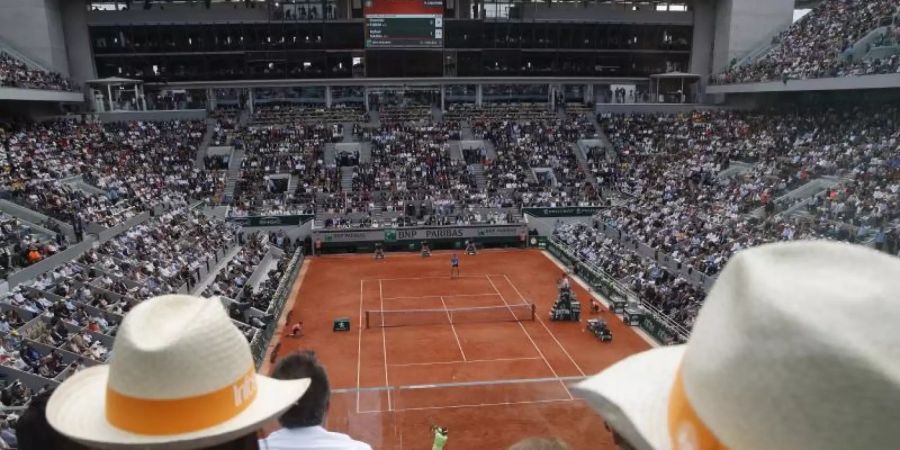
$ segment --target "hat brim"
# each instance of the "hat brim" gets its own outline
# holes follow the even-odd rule
[[[46,415],[51,426],[68,437],[92,448],[113,449],[160,449],[185,450],[224,443],[257,430],[268,420],[276,418],[294,404],[308,389],[310,382],[308,378],[293,380],[277,380],[257,374],[257,394],[253,402],[238,415],[218,425],[195,432],[173,435],[142,435],[121,430],[111,425],[105,417],[105,408],[108,373],[108,365],[103,365],[85,369],[75,374],[55,390],[48,403]]]
[[[636,354],[617,363],[597,375],[585,380],[572,388],[581,397],[605,419],[606,423],[637,450],[667,450],[671,448],[671,440],[668,427],[668,405],[673,383],[686,347],[681,345],[655,349]]]

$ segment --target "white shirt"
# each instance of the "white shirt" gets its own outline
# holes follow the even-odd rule
[[[372,450],[369,445],[355,440],[344,434],[328,431],[320,426],[312,426],[290,429],[282,428],[270,434],[266,439],[260,440],[260,448],[272,450]]]

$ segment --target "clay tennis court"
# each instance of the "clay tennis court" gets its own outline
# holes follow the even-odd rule
[[[588,314],[588,293],[579,285],[573,286],[583,306],[582,323],[548,321],[548,312],[556,297],[556,282],[563,270],[539,250],[484,250],[476,256],[461,256],[461,277],[450,280],[449,252],[435,252],[430,259],[411,253],[389,253],[384,261],[375,261],[371,255],[336,255],[308,258],[293,290],[292,322],[303,320],[305,335],[300,339],[281,338],[281,355],[300,348],[314,350],[326,366],[334,392],[326,427],[346,433],[379,449],[430,449],[432,424],[448,427],[451,435],[446,449],[504,449],[522,438],[536,436],[558,436],[577,449],[614,449],[600,417],[570,393],[569,386],[631,354],[649,348],[648,343],[608,312],[600,314],[609,322],[615,340],[605,345],[583,329]],[[351,332],[332,332],[332,321],[339,317],[349,317],[353,323]],[[531,303],[537,312],[531,320]]]

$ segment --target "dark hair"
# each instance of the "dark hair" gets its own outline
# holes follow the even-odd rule
[[[15,427],[18,449],[23,450],[89,450],[89,448],[75,442],[58,432],[50,426],[46,418],[46,405],[54,389],[50,389],[33,397],[30,402],[28,407],[19,419]]]
[[[276,379],[288,380],[306,378],[310,378],[311,383],[307,391],[279,420],[282,426],[286,428],[296,428],[321,425],[328,409],[330,398],[330,387],[326,372],[312,351],[304,351],[291,354],[280,360],[273,371],[272,377]]]
[[[259,439],[255,431],[248,434],[225,443],[220,444],[209,447],[205,447],[199,450],[259,450]]]

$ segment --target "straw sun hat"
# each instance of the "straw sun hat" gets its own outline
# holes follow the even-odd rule
[[[308,388],[309,379],[283,381],[257,375],[249,346],[245,338],[231,322],[220,302],[186,295],[169,295],[150,299],[137,305],[124,319],[115,341],[111,363],[86,369],[75,374],[56,389],[47,406],[47,421],[61,433],[90,447],[110,449],[193,449],[222,443],[253,432],[268,420],[278,416],[298,400]]]
[[[749,450],[815,449],[820,450],[867,450],[897,448],[900,442],[900,329],[900,259],[866,248],[828,241],[768,245],[742,252],[731,259],[709,293],[687,345],[651,350],[628,358],[578,385],[576,389],[606,420],[608,424],[637,449],[711,450],[716,449]]]

